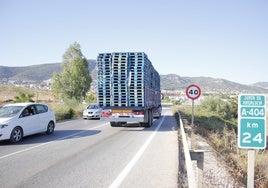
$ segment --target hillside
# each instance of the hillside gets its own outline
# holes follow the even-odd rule
[[[223,79],[207,77],[183,77],[173,74],[169,74],[167,75],[160,75],[161,79],[161,90],[172,90],[170,91],[179,90],[184,90],[188,85],[193,83],[198,84],[201,88],[203,92],[207,92],[214,93],[212,92],[235,93],[268,93],[268,82],[260,82],[253,85],[245,85],[237,83]],[[0,66],[0,84],[15,83],[32,83],[39,84],[46,80],[50,80],[53,75],[53,73],[62,71],[61,63],[55,63],[51,64],[45,64],[29,66],[21,67],[14,67]],[[96,60],[88,60],[89,66],[93,80],[92,86],[96,84],[97,77]]]
[[[26,82],[31,83],[41,83],[46,80],[51,79],[51,78],[55,72],[61,72],[62,68],[61,63],[54,63],[50,64],[46,64],[36,65],[21,67],[14,67],[0,66],[0,77],[1,83],[11,82],[20,83]],[[88,60],[89,66],[89,70],[92,71],[96,66],[96,61],[94,60]]]
[[[233,82],[223,79],[214,78],[208,77],[181,77],[177,75],[173,74],[168,74],[170,75],[161,75],[161,89],[164,90],[185,90],[186,87],[190,84],[194,83],[200,86],[203,92],[209,92],[214,93],[212,92],[235,93],[268,93],[268,91],[266,88],[256,85],[246,85]]]
[[[262,87],[263,88],[268,89],[268,82],[257,82],[259,83],[255,83],[254,86]]]

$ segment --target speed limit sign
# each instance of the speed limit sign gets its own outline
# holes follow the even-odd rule
[[[201,93],[201,90],[199,86],[194,84],[189,85],[186,89],[186,93],[187,97],[193,100],[194,100],[200,97]]]

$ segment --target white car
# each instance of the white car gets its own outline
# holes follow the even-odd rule
[[[83,112],[83,119],[99,119],[102,111],[102,108],[97,104],[90,104]]]
[[[15,103],[13,104],[9,104],[4,106],[0,108],[0,140],[9,140],[13,143],[20,142],[24,136],[26,136],[44,132],[51,135],[54,131],[56,121],[54,112],[50,109],[48,105],[39,103]]]

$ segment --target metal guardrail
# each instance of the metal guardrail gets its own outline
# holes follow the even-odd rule
[[[190,149],[188,144],[187,137],[185,131],[185,127],[184,127],[180,112],[178,111],[180,127],[181,143],[183,146],[184,159],[182,157],[179,163],[180,164],[181,163],[185,164],[186,168],[187,178],[188,187],[191,188],[201,188],[204,186],[203,183],[203,178],[204,158],[204,152],[207,150],[204,150]],[[194,168],[192,162],[193,160],[197,161],[197,167],[196,171],[197,173],[197,177],[195,177]]]
[[[197,188],[196,181],[194,174],[192,162],[190,153],[187,140],[185,130],[184,132],[184,127],[180,113],[181,112],[178,112],[180,124],[180,132],[182,140],[184,154],[185,156],[185,161],[187,173],[188,187],[191,188]]]

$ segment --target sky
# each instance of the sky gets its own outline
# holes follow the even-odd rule
[[[206,77],[219,78],[243,84],[252,84],[258,82],[268,82],[268,0],[262,0],[128,0],[0,0],[0,66],[19,67],[24,66],[63,62],[62,56],[75,41],[80,44],[83,55],[88,59],[95,59],[99,53],[112,52],[145,52],[155,68],[161,75],[176,74],[180,76],[195,77],[201,76]]]

